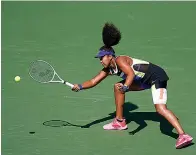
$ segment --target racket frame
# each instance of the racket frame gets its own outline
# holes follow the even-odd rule
[[[72,88],[74,87],[74,85],[66,81],[61,78],[60,77],[56,72],[54,68],[51,66],[53,65],[51,65],[47,62],[43,60],[37,60],[33,62],[32,63],[32,64],[38,61],[44,62],[45,63],[49,65],[53,70],[54,74],[51,80],[46,82],[41,82],[35,79],[30,73],[30,72],[29,70],[29,75],[36,81],[42,83],[61,83],[66,85]],[[53,81],[53,80],[56,75],[59,79],[60,80],[57,80]],[[30,67],[30,71],[31,69],[33,67]]]

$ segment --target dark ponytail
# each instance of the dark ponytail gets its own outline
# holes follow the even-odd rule
[[[109,48],[109,49],[113,47],[111,46],[117,45],[121,39],[121,32],[119,30],[114,24],[110,23],[106,22],[108,23],[105,23],[105,24],[102,31],[102,38],[105,48]]]

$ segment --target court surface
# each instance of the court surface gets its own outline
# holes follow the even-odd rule
[[[121,79],[117,77],[109,77],[95,88],[77,93],[72,92],[69,87],[59,84],[41,84],[34,81],[28,76],[28,68],[31,62],[38,59],[42,59],[52,64],[60,76],[72,83],[80,83],[91,78],[97,74],[102,67],[99,62],[94,56],[102,45],[101,35],[102,27],[107,20],[113,22],[122,32],[122,39],[120,44],[115,47],[117,55],[123,54],[149,61],[162,66],[167,72],[170,78],[168,86],[168,106],[178,117],[186,132],[196,138],[196,115],[195,92],[196,84],[195,79],[196,75],[195,68],[196,46],[195,42],[196,38],[196,2],[190,2],[2,2],[2,45],[1,49],[2,59],[2,106],[2,155],[9,155],[66,155],[103,155],[110,154],[137,155],[156,154],[163,155],[167,154],[178,155],[193,155],[196,149],[196,144],[180,150],[175,150],[176,132],[156,114],[152,102],[151,91],[136,92],[126,93],[125,113],[129,129],[125,131],[103,131],[102,126],[112,120],[115,110],[113,94],[113,85]],[[16,75],[21,76],[21,81],[17,83],[13,80]]]

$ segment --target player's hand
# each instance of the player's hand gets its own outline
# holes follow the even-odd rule
[[[117,83],[117,88],[123,93],[127,92],[129,90],[129,86],[128,88],[127,86],[122,84],[123,83]]]
[[[78,84],[74,84],[74,88],[73,86],[72,91],[78,92],[79,90],[80,92],[80,88]]]

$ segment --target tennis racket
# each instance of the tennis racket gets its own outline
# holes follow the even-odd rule
[[[73,88],[74,85],[66,81],[65,81],[62,79],[60,77],[56,72],[52,66],[47,62],[42,60],[37,60],[33,62],[30,67],[29,74],[35,81],[42,83],[60,83],[65,84],[70,87]]]

